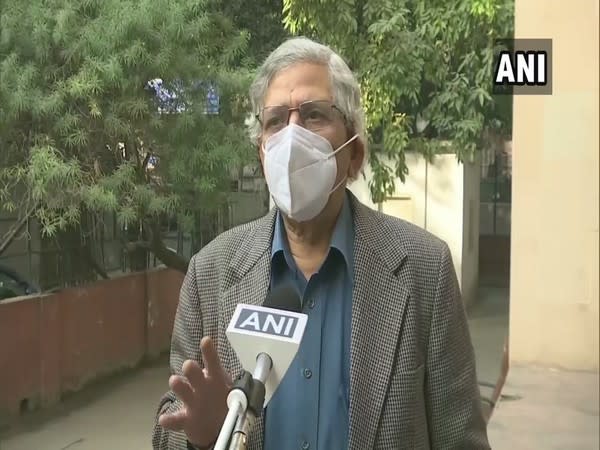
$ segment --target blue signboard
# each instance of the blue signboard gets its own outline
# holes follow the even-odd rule
[[[184,101],[184,88],[181,81],[175,81],[166,86],[161,78],[156,78],[147,82],[147,89],[153,91],[155,95],[159,113],[163,113],[170,114],[183,112],[192,105]],[[202,89],[206,91],[206,99],[203,112],[209,115],[219,115],[220,99],[217,89],[213,84],[205,82],[196,82],[191,89]]]

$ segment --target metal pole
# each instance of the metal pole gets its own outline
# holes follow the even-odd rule
[[[253,374],[253,379],[259,381],[264,384],[265,384],[268,377],[272,368],[272,360],[269,355],[264,353],[260,353],[257,357],[257,361],[254,373]]]
[[[229,410],[218,438],[214,448],[216,450],[225,450],[230,439],[232,431],[236,426],[237,421],[239,421],[240,412],[244,410],[243,406],[239,403],[235,403]]]
[[[231,437],[231,442],[228,450],[246,450],[248,445],[248,436],[251,423],[253,416],[246,411],[242,414],[239,417]]]
[[[248,443],[248,436],[251,425],[255,419],[254,411],[247,408],[239,416],[232,434],[230,444],[227,450],[246,450]],[[263,395],[264,393],[264,386],[269,375],[272,369],[272,360],[270,356],[265,353],[260,353],[257,358],[256,366],[252,377],[255,382],[254,387],[256,390],[258,382],[263,388]],[[264,402],[264,395],[260,401],[261,407]]]
[[[494,182],[493,205],[493,234],[496,235],[496,231],[497,225],[496,226],[497,218],[497,209],[498,187],[498,165],[499,159],[497,150],[495,154],[494,171]]]

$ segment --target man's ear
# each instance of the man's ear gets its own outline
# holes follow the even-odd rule
[[[262,175],[265,176],[264,167],[264,153],[262,150],[262,141],[260,137],[259,137],[257,141],[257,150],[259,163]]]
[[[264,155],[264,154],[262,151],[262,143],[263,145],[262,139],[260,136],[257,140],[256,144],[256,148],[259,156],[262,162]]]
[[[361,138],[359,137],[352,142],[352,148],[350,165],[349,170],[350,173],[348,174],[349,178],[353,180],[357,178],[363,165],[365,157],[366,152],[365,145]]]

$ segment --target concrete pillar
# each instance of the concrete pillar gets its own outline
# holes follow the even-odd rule
[[[599,184],[599,89],[598,0],[517,0],[515,7],[515,36],[523,38],[551,38],[553,42],[553,92],[551,96],[516,96],[514,101],[511,275],[510,304],[510,350],[512,363],[528,363],[582,370],[597,370],[599,365],[599,252],[598,248]]]

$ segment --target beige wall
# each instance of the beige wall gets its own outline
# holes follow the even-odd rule
[[[396,190],[393,196],[401,200],[405,204],[401,208],[395,205],[393,201],[382,207],[383,211],[389,214],[400,217],[423,228],[426,228],[426,197],[425,193],[426,177],[426,163],[424,159],[415,154],[406,154],[406,163],[409,169],[409,174],[404,184],[396,179]],[[368,182],[371,178],[372,172],[369,166],[365,165],[364,173],[366,178],[361,177],[349,185],[349,189],[354,193],[361,202],[376,210],[380,207],[372,202],[368,186]]]
[[[405,159],[410,172],[404,184],[397,180],[396,191],[393,196],[381,205],[381,209],[384,213],[405,219],[429,231],[445,241],[451,250],[453,261],[462,292],[465,304],[469,304],[475,299],[478,282],[479,178],[479,164],[458,164],[454,154],[437,155],[433,164],[427,164],[423,158],[415,154],[407,154]],[[368,183],[371,173],[367,166],[365,170],[366,179],[360,178],[350,185],[350,189],[361,201],[374,209],[379,208],[371,202]]]
[[[516,23],[516,37],[553,38],[553,94],[549,96],[516,96],[514,102],[513,165],[510,333],[511,361],[586,370],[597,370],[599,365],[599,254],[598,245],[599,188],[598,35],[598,0],[517,0],[515,9]]]

